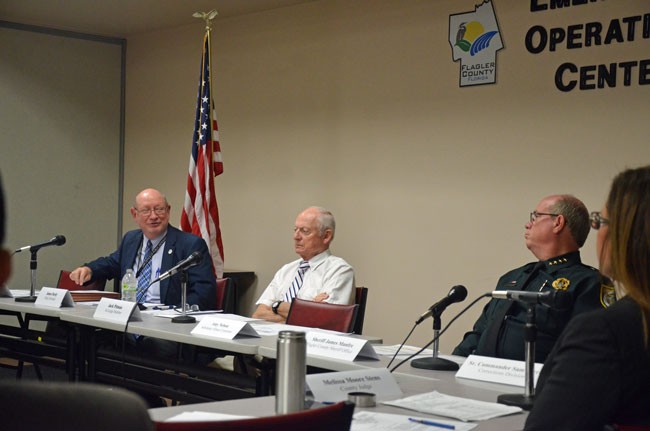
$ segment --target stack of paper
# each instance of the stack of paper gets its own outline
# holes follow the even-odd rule
[[[454,418],[464,421],[476,421],[485,420],[520,412],[523,410],[518,407],[451,396],[434,391],[427,393],[421,394],[392,401],[386,401],[385,404],[425,413]]]

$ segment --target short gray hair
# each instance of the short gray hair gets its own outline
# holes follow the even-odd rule
[[[564,216],[572,236],[579,248],[583,246],[588,236],[590,229],[589,211],[581,200],[572,195],[560,195],[558,199],[549,209],[552,213],[559,214]]]
[[[319,214],[317,219],[319,231],[322,237],[328,229],[332,231],[332,239],[334,236],[336,224],[335,219],[332,213],[328,210],[322,207],[315,206],[314,209],[318,211]]]

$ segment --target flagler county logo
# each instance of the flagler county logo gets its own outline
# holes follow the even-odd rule
[[[460,87],[496,83],[496,53],[503,48],[503,43],[491,0],[484,0],[482,4],[476,6],[475,11],[451,15],[449,19],[449,41],[452,48],[453,61],[460,62]]]

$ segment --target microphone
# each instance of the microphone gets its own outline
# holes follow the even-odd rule
[[[66,240],[65,236],[61,235],[57,235],[50,240],[39,244],[22,247],[14,251],[14,254],[27,250],[31,252],[36,252],[44,247],[51,246],[60,246],[65,244]]]
[[[464,286],[460,285],[456,285],[451,288],[447,296],[441,300],[434,304],[424,313],[416,320],[416,325],[420,324],[423,321],[429,317],[434,316],[440,316],[445,309],[450,305],[454,303],[461,302],[467,297],[467,290]]]
[[[561,310],[565,310],[572,307],[573,300],[571,296],[568,292],[556,290],[551,291],[539,292],[497,290],[488,295],[495,299],[508,299],[528,304],[539,304],[544,306]]]
[[[172,268],[164,273],[149,284],[149,286],[157,282],[161,281],[174,275],[180,271],[182,271],[199,264],[202,258],[202,254],[199,250],[192,253],[192,254]]]

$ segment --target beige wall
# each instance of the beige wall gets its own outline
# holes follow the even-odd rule
[[[325,0],[268,12],[215,21],[213,36],[213,83],[226,171],[216,181],[227,268],[253,270],[259,279],[249,297],[251,306],[281,264],[293,259],[291,236],[294,217],[305,206],[317,204],[331,208],[339,224],[332,250],[355,266],[357,283],[370,288],[365,332],[382,335],[387,343],[400,343],[419,314],[457,283],[468,287],[470,300],[491,289],[502,272],[534,259],[523,244],[524,223],[542,195],[570,192],[582,198],[591,210],[599,210],[612,176],[621,169],[650,161],[648,106],[650,87],[636,84],[600,90],[561,92],[554,87],[555,68],[566,61],[584,65],[647,59],[649,39],[606,46],[530,54],[523,45],[525,34],[532,25],[563,26],[596,20],[607,24],[609,20],[648,12],[646,0],[599,2],[565,10],[531,14],[528,1],[493,0],[505,46],[498,54],[498,83],[459,89],[459,64],[452,61],[448,37],[449,15],[473,10],[475,1],[442,1]],[[178,225],[183,200],[193,123],[203,24],[128,38],[125,176],[125,203],[147,185],[165,190],[173,207],[172,221]],[[449,353],[483,308],[481,303],[459,320],[441,340],[441,350]],[[429,321],[417,330],[409,344],[424,344],[431,336]],[[593,234],[582,252],[584,260],[596,266]],[[443,326],[462,308],[455,304],[443,315]],[[125,229],[133,226],[125,207]]]

